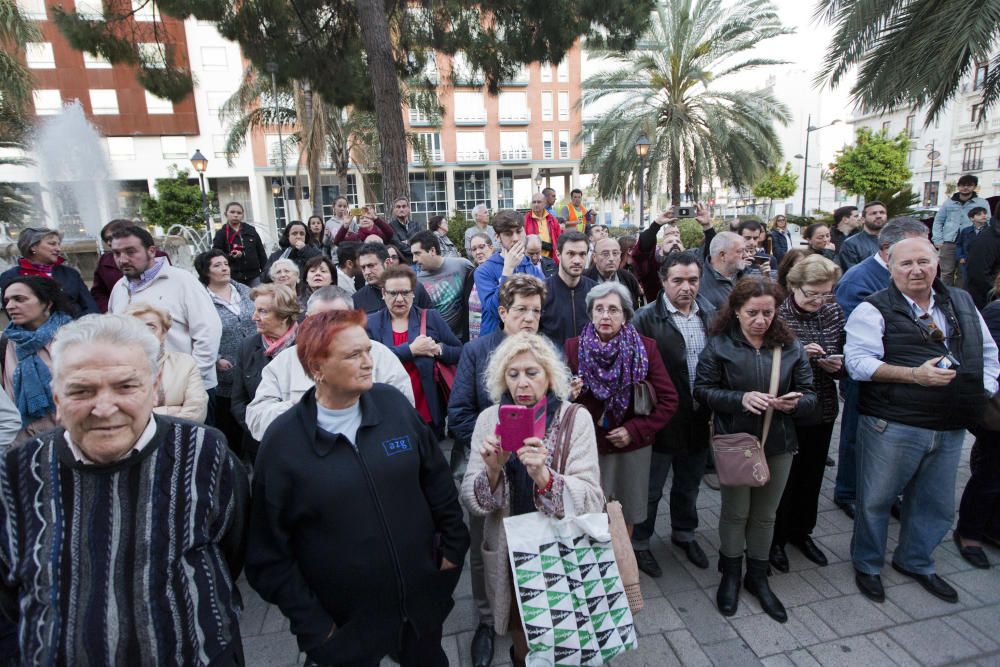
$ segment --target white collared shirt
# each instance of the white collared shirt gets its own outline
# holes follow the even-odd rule
[[[152,440],[156,431],[156,423],[151,414],[149,420],[144,430],[132,448],[123,454],[118,460],[122,460],[129,456],[141,452]],[[64,432],[64,437],[75,460],[80,463],[87,465],[92,465],[96,463],[87,458],[85,455],[72,440],[68,430]]]

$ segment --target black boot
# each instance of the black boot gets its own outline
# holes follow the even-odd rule
[[[725,616],[731,616],[736,613],[738,606],[743,557],[726,557],[720,553],[718,569],[723,575],[717,591],[717,606],[721,614]]]
[[[787,622],[787,613],[783,605],[770,589],[767,579],[768,561],[747,558],[747,571],[744,583],[746,590],[757,598],[763,610],[771,617],[779,622],[783,623]]]

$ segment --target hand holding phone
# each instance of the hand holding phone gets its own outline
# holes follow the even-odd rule
[[[545,433],[546,401],[544,397],[533,406],[509,405],[500,406],[498,423],[496,432],[499,436],[502,449],[507,452],[517,452],[524,444],[525,440],[532,438],[544,439]]]

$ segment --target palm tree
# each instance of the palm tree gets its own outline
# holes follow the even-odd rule
[[[634,146],[640,134],[650,139],[648,192],[663,178],[668,181],[672,203],[680,203],[682,174],[693,191],[717,178],[738,188],[749,185],[780,159],[781,149],[774,123],[788,124],[789,110],[767,89],[753,91],[721,88],[720,84],[757,67],[783,63],[748,53],[759,43],[793,31],[781,25],[775,7],[767,0],[748,0],[725,8],[720,0],[660,0],[650,28],[634,51],[624,54],[592,49],[589,54],[610,59],[618,68],[589,77],[583,84],[582,104],[588,105],[601,101],[614,107],[591,127],[593,142],[584,155],[582,170],[595,174],[600,197],[618,197],[635,190],[640,164]]]
[[[989,63],[983,87],[982,114],[1000,98],[1000,0],[890,0],[878,2],[853,0],[820,0],[817,16],[835,26],[835,32],[828,47],[825,67],[816,80],[836,85],[856,69],[858,78],[851,89],[854,101],[859,103],[864,111],[886,111],[902,106],[928,106],[926,122],[931,122],[954,96],[965,77],[977,63]]]
[[[20,48],[6,49],[0,50],[0,91],[2,91],[2,104],[22,108],[31,98],[31,77],[28,71],[17,59],[17,53]],[[23,45],[28,42],[38,41],[40,33],[36,25],[22,14],[15,0],[0,0],[0,42],[9,45]]]

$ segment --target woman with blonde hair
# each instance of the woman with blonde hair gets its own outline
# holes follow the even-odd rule
[[[160,343],[160,352],[158,358],[159,382],[157,398],[154,413],[203,423],[207,415],[208,397],[197,364],[192,356],[183,352],[165,351],[164,344],[166,335],[172,324],[172,318],[167,311],[145,302],[136,302],[128,307],[124,313],[140,320],[156,336]]]
[[[503,523],[505,517],[539,512],[552,517],[563,517],[567,509],[564,505],[567,498],[572,502],[571,513],[580,514],[602,511],[604,506],[593,421],[587,414],[569,413],[570,374],[568,369],[551,343],[539,335],[521,332],[510,335],[497,348],[491,357],[486,372],[486,386],[494,405],[479,414],[471,440],[472,453],[462,485],[461,500],[471,513],[485,517],[482,547],[487,591],[497,634],[512,633],[511,659],[514,665],[523,665],[529,650],[517,609],[510,565],[507,556],[507,539]],[[507,443],[504,449],[497,431],[500,405],[534,406],[541,400],[546,401],[545,437],[525,439],[522,443]],[[564,429],[570,429],[569,449],[562,470],[553,458],[554,449]]]

